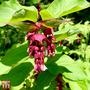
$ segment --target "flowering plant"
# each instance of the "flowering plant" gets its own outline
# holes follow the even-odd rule
[[[11,90],[15,89],[20,90],[20,89],[31,90],[71,90],[69,89],[76,90],[82,90],[83,86],[80,86],[80,82],[86,84],[86,88],[85,90],[89,90],[88,87],[89,88],[88,84],[89,84],[90,77],[88,77],[87,73],[82,65],[80,65],[70,57],[67,55],[60,54],[61,50],[58,48],[62,46],[62,39],[67,40],[67,38],[71,36],[76,34],[81,35],[77,33],[84,31],[82,30],[86,29],[83,27],[79,27],[79,23],[74,26],[70,27],[65,30],[60,31],[59,27],[61,23],[67,23],[72,22],[74,21],[64,20],[60,20],[60,17],[89,7],[90,5],[86,0],[68,0],[68,3],[67,0],[54,0],[47,9],[43,10],[40,11],[40,7],[38,10],[35,6],[31,6],[29,7],[20,5],[16,0],[10,0],[12,1],[3,2],[0,6],[0,25],[1,27],[7,24],[12,26],[19,30],[24,31],[22,32],[27,32],[27,33],[26,37],[29,42],[29,45],[27,41],[17,48],[8,53],[4,56],[0,62],[0,67],[4,67],[0,69],[0,76],[1,74],[0,80],[11,80]],[[80,39],[76,40],[79,44]],[[30,22],[26,22],[27,19]],[[70,85],[68,87],[67,83],[68,84]]]

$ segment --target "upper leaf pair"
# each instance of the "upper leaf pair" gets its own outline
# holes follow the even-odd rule
[[[36,28],[35,25],[29,24],[31,25],[27,25],[24,23],[16,23],[14,22],[19,22],[28,20],[33,22],[37,22],[38,17],[38,13],[37,9],[33,6],[28,7],[26,6],[22,6],[16,1],[18,0],[10,0],[12,1],[4,2],[0,5],[0,26],[3,26],[7,24],[8,23],[10,25],[14,26],[14,27],[19,29],[23,31],[30,31],[31,29]],[[67,0],[54,0],[46,10],[41,10],[40,13],[42,20],[46,20],[44,21],[40,21],[39,23],[45,26],[50,27],[54,27],[65,21],[62,21],[54,19],[52,18],[58,18],[60,17],[71,13],[77,11],[84,9],[90,6],[90,2],[89,4],[86,0],[68,0],[68,3]],[[5,23],[2,23],[3,22]],[[14,23],[16,24],[13,24]]]

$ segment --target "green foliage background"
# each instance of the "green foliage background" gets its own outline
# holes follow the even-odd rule
[[[53,58],[53,62],[50,57],[48,60],[47,58],[45,64],[48,68],[49,71],[46,71],[40,74],[37,81],[39,85],[35,85],[34,88],[39,88],[39,90],[42,85],[45,86],[48,84],[52,86],[53,84],[56,85],[56,82],[52,81],[54,82],[48,83],[53,79],[55,79],[57,74],[62,73],[64,73],[64,80],[69,83],[69,87],[70,86],[72,90],[76,90],[73,86],[78,88],[76,89],[78,90],[82,90],[84,87],[84,90],[89,90],[89,86],[90,82],[87,80],[90,80],[90,58],[90,21],[90,8],[84,10],[76,12],[60,18],[60,19],[67,20],[75,20],[75,22],[63,23],[59,26],[59,32],[61,29],[61,33],[62,33],[72,27],[72,29],[77,29],[78,26],[80,30],[84,29],[82,33],[82,31],[79,33],[83,35],[81,37],[77,37],[77,35],[73,35],[74,31],[70,31],[73,32],[71,37],[69,37],[67,41],[62,40],[62,45],[64,46],[59,47],[59,43],[58,42],[54,42],[56,43],[56,53],[57,51],[56,57]],[[8,77],[9,79],[12,78],[11,80],[18,78],[18,74],[17,76],[14,76],[14,74],[18,73],[19,74],[20,79],[20,83],[16,81],[16,85],[20,84],[24,79],[26,75],[29,71],[32,71],[33,67],[32,65],[33,61],[29,62],[28,63],[29,58],[27,53],[25,51],[28,47],[29,46],[25,43],[27,42],[25,38],[25,35],[28,33],[20,31],[10,26],[7,25],[1,28],[0,29],[0,57],[1,59],[4,55],[5,56],[0,63],[0,66],[5,68],[1,70],[3,71],[1,74],[5,73],[4,74],[1,79],[7,79],[7,75],[4,75],[8,73]],[[24,0],[19,0],[20,2],[20,4],[28,6],[32,5],[36,5],[37,3],[41,3],[41,9],[46,9],[50,4],[51,1],[52,3],[52,0],[25,0],[25,3]],[[24,83],[26,83],[28,89],[29,85],[33,86],[34,81],[32,77],[30,77],[30,80],[29,80],[27,76],[26,79]],[[6,66],[2,65],[4,64],[7,64],[7,61],[3,61],[7,59],[11,62]],[[44,79],[49,82],[45,83],[46,82],[41,83],[41,81]],[[76,39],[81,39],[80,43],[77,43]],[[0,4],[1,3],[4,1],[9,1],[7,0],[0,0]],[[69,88],[65,87],[66,88],[62,90],[69,90]],[[12,82],[12,85],[15,86],[15,82]],[[7,57],[11,55],[9,54],[12,54],[13,55],[9,58]],[[18,58],[20,54],[22,54],[20,58]],[[9,70],[12,68],[10,67],[14,68],[9,72]],[[14,90],[14,87],[10,87],[13,88],[10,90]],[[65,34],[67,39],[67,32]],[[25,72],[21,73],[18,72],[22,72],[24,69],[24,71]],[[63,35],[59,37],[59,38],[62,37],[63,39]],[[66,78],[68,78],[72,81],[70,81]],[[70,44],[71,46],[72,49],[70,49]],[[20,52],[17,53],[18,49]],[[18,86],[15,89],[17,88],[22,86]],[[24,90],[26,88],[22,87],[23,89]],[[73,73],[68,73],[71,71]],[[33,76],[31,72],[30,74],[32,76]],[[82,81],[77,81],[79,80],[84,80]],[[61,63],[60,60],[60,59],[62,59]],[[24,77],[22,74],[25,74]],[[47,75],[48,75],[48,77],[44,76]],[[56,36],[57,38],[57,34],[56,32]],[[78,22],[83,21],[80,23]],[[72,26],[77,25],[74,27]],[[69,42],[69,43],[66,42],[70,41]],[[24,43],[24,44],[21,43],[25,42]],[[25,56],[25,58],[22,57]],[[65,59],[66,57],[67,59],[67,60]],[[68,65],[66,64],[67,62],[68,64]],[[74,68],[71,67],[75,66],[74,67]],[[79,68],[76,67],[80,66],[79,67]],[[85,70],[83,69],[84,67],[85,69]],[[59,71],[60,69],[61,71],[61,72]],[[78,72],[76,71],[77,69],[78,71]],[[63,72],[66,71],[66,73]],[[33,81],[30,81],[31,79]],[[49,88],[46,89],[49,90]],[[56,39],[59,40],[58,38]],[[65,54],[64,56],[62,55]],[[69,62],[66,61],[68,60]],[[17,65],[12,65],[15,64]],[[15,72],[17,73],[13,73],[14,72]],[[84,86],[82,85],[85,84]],[[61,53],[61,57],[60,55]],[[53,68],[53,70],[51,69]],[[33,88],[31,89],[33,90]],[[80,24],[77,24],[78,23]],[[56,30],[57,32],[57,29]],[[22,47],[19,47],[20,46]],[[69,56],[71,57],[68,57]],[[14,60],[15,59],[17,60]],[[53,64],[53,67],[52,66]],[[30,68],[32,69],[29,69]],[[13,78],[12,76],[13,75]],[[45,77],[42,77],[43,76]]]

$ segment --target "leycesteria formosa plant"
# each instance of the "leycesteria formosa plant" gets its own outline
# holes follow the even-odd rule
[[[18,0],[10,0],[12,1],[7,1],[2,3],[0,6],[0,25],[1,27],[6,25],[7,24],[12,26],[19,30],[24,31],[22,32],[27,32],[27,33],[26,37],[29,42],[28,48],[26,43],[23,44],[19,47],[6,54],[2,59],[0,63],[0,66],[4,68],[0,68],[0,76],[1,74],[0,80],[11,80],[11,89],[9,90],[19,90],[23,89],[28,90],[80,90],[78,89],[73,89],[72,86],[75,87],[73,84],[74,82],[76,85],[76,81],[81,81],[86,80],[85,83],[89,83],[87,77],[85,70],[83,66],[79,66],[78,63],[71,58],[67,55],[63,55],[58,52],[60,52],[59,47],[63,46],[62,45],[62,40],[68,40],[67,38],[77,33],[79,38],[80,37],[78,33],[83,31],[85,27],[82,27],[78,29],[79,25],[79,24],[74,25],[76,26],[70,27],[65,30],[60,31],[59,26],[62,23],[67,23],[72,22],[74,21],[66,20],[61,20],[59,19],[65,15],[81,10],[89,7],[90,3],[85,0],[55,0],[51,3],[47,9],[41,10],[39,4],[36,5],[36,7],[32,6],[29,7],[20,5],[17,1]],[[80,88],[78,82],[77,86],[79,86],[76,88]],[[79,43],[80,39],[78,39]],[[33,78],[35,78],[34,82]],[[28,51],[29,55],[27,53]],[[68,82],[69,86],[67,84]]]

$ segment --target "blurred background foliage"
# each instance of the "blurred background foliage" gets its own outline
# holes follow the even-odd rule
[[[61,52],[59,53],[67,54],[72,57],[72,58],[76,60],[80,58],[84,60],[86,58],[88,58],[89,60],[90,56],[86,56],[86,53],[89,53],[89,49],[88,51],[87,48],[90,49],[90,27],[88,27],[85,31],[80,33],[82,35],[79,37],[76,35],[70,38],[67,39],[69,40],[62,40],[62,46],[59,47],[59,49],[57,45],[56,48],[57,46],[57,50],[60,49],[61,49]],[[24,42],[25,41],[25,37],[27,33],[17,30],[14,28],[10,26],[6,25],[6,26],[0,28],[0,58],[2,58],[4,56],[8,49],[12,48],[11,47],[15,48],[18,43],[20,44]],[[72,23],[63,24],[59,27],[62,29],[73,26],[74,25],[77,23],[81,22],[80,26],[81,25],[83,25],[87,27],[88,26],[90,26],[89,22],[90,20],[90,8],[86,9],[84,9],[84,10],[73,13],[63,17],[64,19],[69,18],[70,20],[74,20],[76,22]],[[35,7],[38,3],[40,4],[40,8],[42,9],[46,9],[50,4],[53,0],[16,0],[21,4],[27,6],[35,5]],[[0,0],[0,4],[4,1],[10,1],[8,0]],[[77,40],[80,39],[80,41],[78,44]],[[90,3],[90,0],[86,0],[89,1]],[[70,43],[67,43],[68,42]]]

